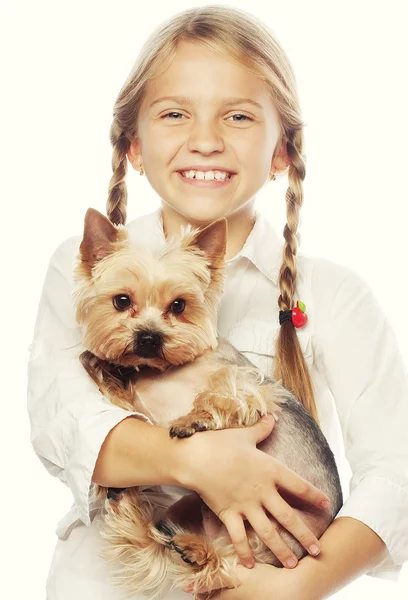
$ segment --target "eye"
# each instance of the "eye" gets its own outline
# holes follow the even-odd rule
[[[185,116],[180,113],[175,111],[171,111],[173,112],[166,113],[166,114],[162,116],[163,119],[170,116],[171,115],[183,116]],[[170,120],[181,120],[179,119],[175,119],[171,118]]]
[[[131,304],[131,300],[128,294],[119,294],[119,295],[114,296],[112,301],[114,306],[117,310],[122,311],[128,308]]]
[[[174,313],[175,314],[180,314],[184,311],[186,303],[185,300],[181,299],[177,299],[175,300],[174,300],[170,307],[170,311]]]
[[[241,118],[237,121],[235,122],[243,122],[247,120],[252,121],[254,119],[248,116],[243,114],[233,114],[235,115],[230,115],[232,116],[228,118],[239,117],[244,117],[243,119]]]

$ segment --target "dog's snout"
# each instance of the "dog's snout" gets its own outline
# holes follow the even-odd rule
[[[157,356],[160,349],[162,345],[162,335],[156,332],[148,331],[143,331],[138,333],[135,344],[135,352],[140,356],[144,358],[152,358]]]

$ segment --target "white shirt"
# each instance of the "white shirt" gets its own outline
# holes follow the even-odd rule
[[[390,555],[368,575],[396,580],[402,564],[408,560],[408,446],[406,430],[408,422],[408,380],[393,331],[366,282],[353,270],[324,259],[304,256],[300,253],[298,257],[297,298],[305,302],[308,324],[296,332],[313,382],[321,427],[336,457],[342,475],[344,450],[352,472],[349,494],[338,516],[350,516],[366,524],[382,538]],[[74,262],[82,239],[81,235],[64,240],[51,257],[40,301],[28,368],[28,404],[33,448],[48,471],[66,484],[73,494],[74,504],[55,530],[60,539],[67,539],[71,531],[82,522],[89,525],[98,507],[90,502],[90,483],[96,460],[104,439],[113,427],[132,413],[110,404],[100,393],[79,362],[78,357],[83,350],[80,330],[75,320],[72,299]],[[279,332],[278,279],[283,244],[269,221],[257,211],[256,222],[241,251],[227,263],[227,277],[218,320],[219,335],[228,339],[266,374],[273,375],[275,341]],[[151,248],[160,247],[165,241],[160,209],[128,223],[129,239]],[[175,488],[164,488],[164,502],[172,502],[183,492]]]

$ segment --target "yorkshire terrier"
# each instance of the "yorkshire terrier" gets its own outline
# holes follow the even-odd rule
[[[152,424],[168,428],[170,437],[183,438],[202,431],[251,426],[263,415],[272,414],[277,418],[273,431],[258,447],[283,463],[327,494],[332,504],[328,511],[304,506],[295,509],[319,539],[342,506],[342,492],[334,457],[320,428],[298,400],[278,382],[265,376],[226,340],[217,338],[217,311],[222,295],[225,276],[224,265],[227,235],[227,220],[221,219],[204,228],[184,227],[179,236],[168,240],[160,250],[152,252],[129,241],[126,227],[114,225],[103,215],[90,207],[85,216],[84,231],[74,275],[77,285],[74,295],[77,321],[82,328],[85,351],[79,356],[82,364],[101,392],[110,402],[125,409],[142,413]],[[186,495],[168,509],[154,504],[138,487],[106,488],[93,484],[93,492],[105,504],[101,533],[106,545],[100,555],[110,563],[114,582],[131,595],[140,592],[154,599],[175,588],[190,586],[198,599],[200,589],[210,589],[215,581],[219,587],[233,587],[238,558],[224,525],[196,493]],[[281,563],[246,521],[248,539],[256,561],[282,567]],[[271,516],[280,535],[299,559],[306,554],[305,548]]]

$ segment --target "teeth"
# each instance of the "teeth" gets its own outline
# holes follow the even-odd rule
[[[201,180],[212,180],[223,181],[230,178],[230,174],[220,171],[208,171],[208,172],[189,170],[191,171],[186,171],[182,172],[182,175],[187,178]]]
[[[232,175],[228,173],[225,172],[215,171],[214,174],[215,179],[218,180],[223,180],[231,178]]]

